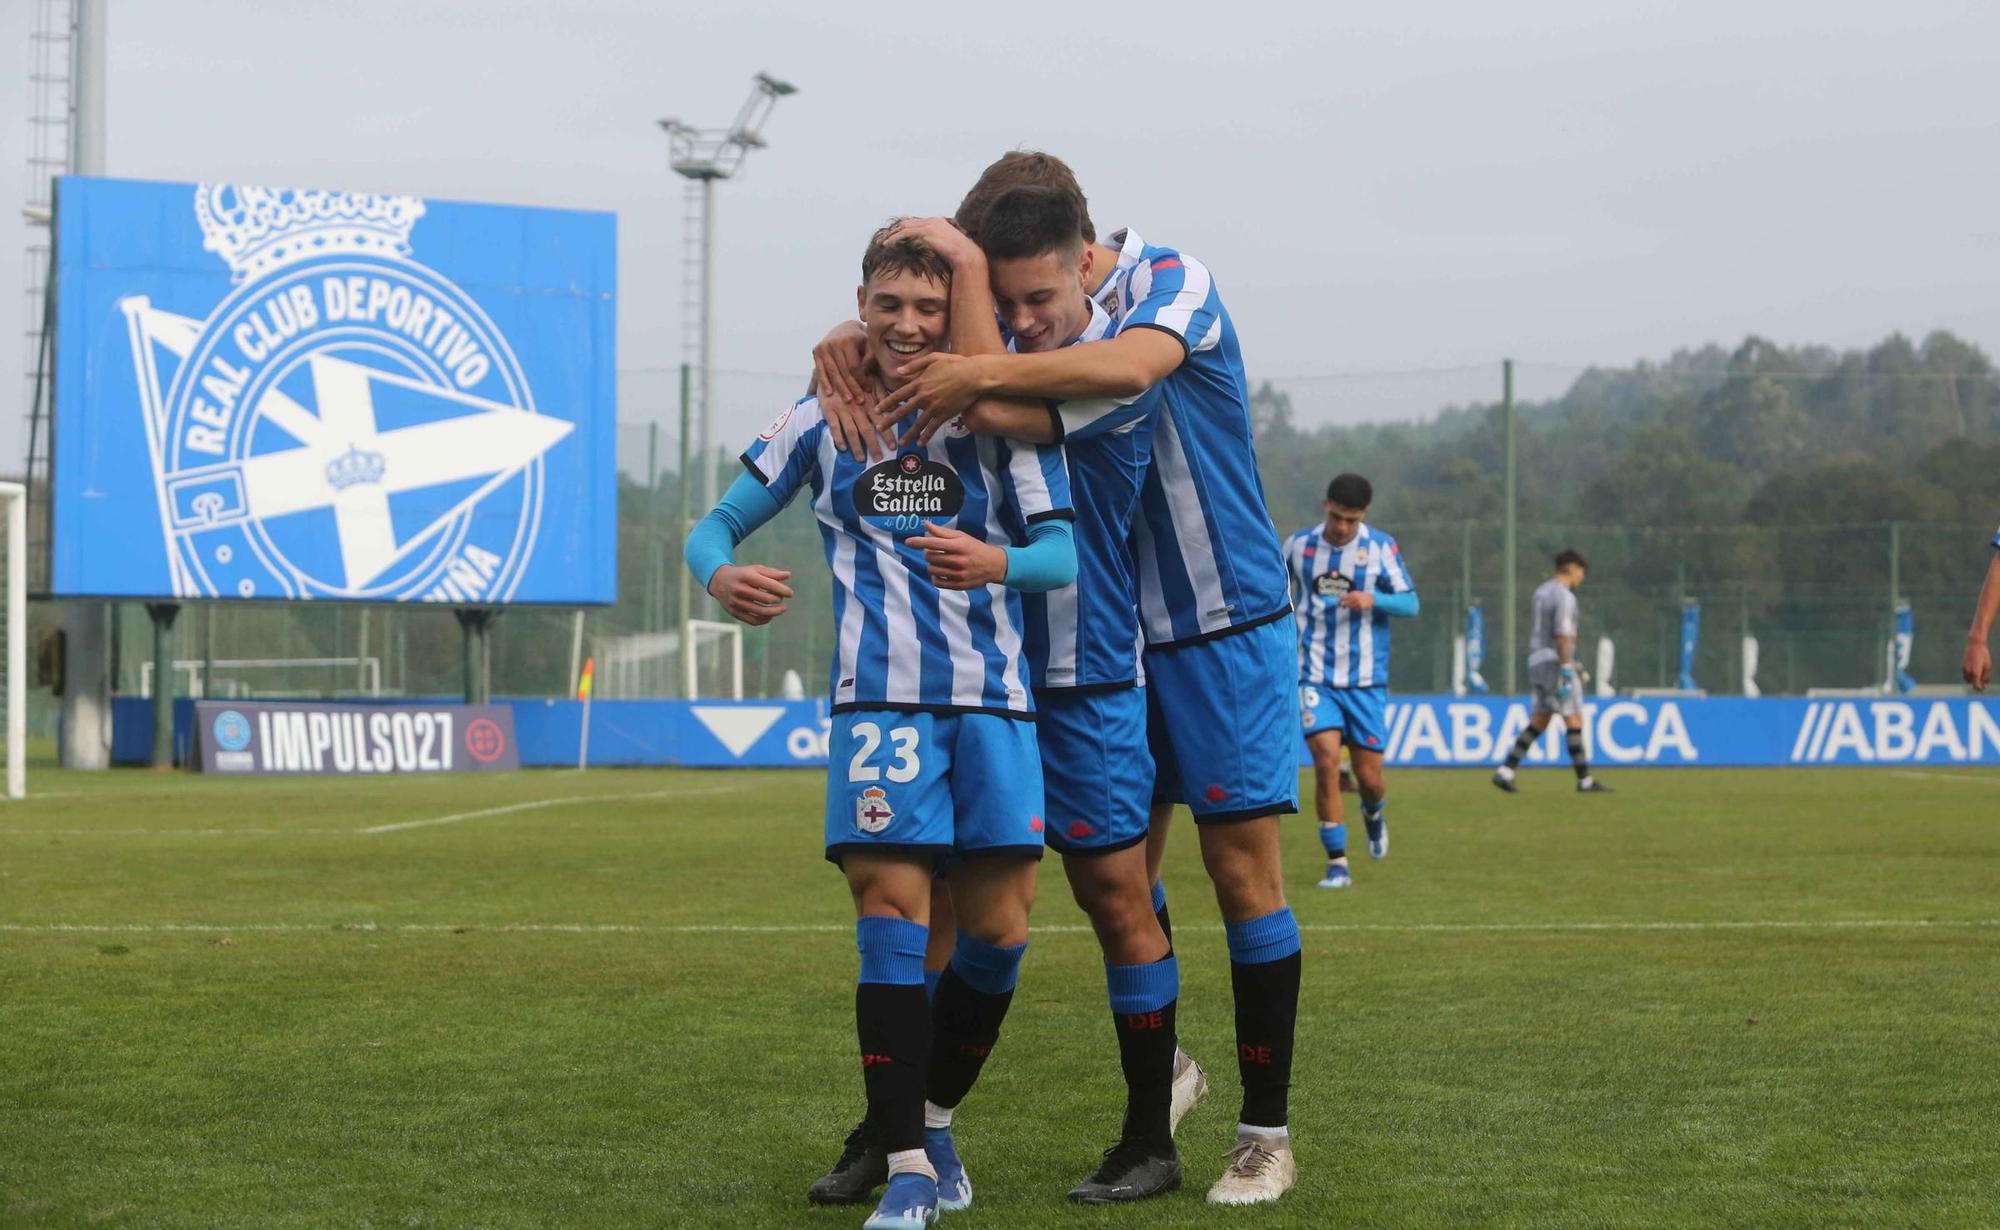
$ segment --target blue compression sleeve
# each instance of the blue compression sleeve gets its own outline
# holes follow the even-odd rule
[[[1392,617],[1410,617],[1418,614],[1420,606],[1417,593],[1413,590],[1401,593],[1379,593],[1374,596],[1374,609]]]
[[[745,473],[738,477],[715,508],[690,531],[684,550],[684,561],[705,591],[714,573],[722,567],[733,563],[733,549],[781,510],[779,503],[755,476]]]
[[[1077,579],[1078,563],[1069,521],[1052,517],[1031,525],[1026,546],[1004,548],[1008,561],[1004,584],[1009,588],[1025,592],[1045,592],[1063,588]]]

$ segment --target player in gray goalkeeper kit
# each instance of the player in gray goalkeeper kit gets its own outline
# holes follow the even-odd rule
[[[1533,593],[1528,668],[1533,700],[1531,718],[1493,778],[1494,785],[1507,793],[1517,793],[1516,769],[1553,718],[1559,717],[1565,726],[1567,747],[1576,775],[1578,792],[1591,793],[1610,791],[1590,774],[1584,746],[1581,673],[1575,661],[1578,632],[1578,603],[1574,592],[1584,579],[1588,568],[1581,554],[1568,548],[1555,557],[1555,574]]]

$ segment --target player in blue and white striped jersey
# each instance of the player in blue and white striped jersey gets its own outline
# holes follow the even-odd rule
[[[1134,535],[1156,774],[1153,832],[1163,838],[1174,802],[1193,810],[1229,942],[1244,1100],[1231,1164],[1208,1194],[1215,1204],[1262,1203],[1280,1198],[1297,1180],[1286,1123],[1301,960],[1298,926],[1284,898],[1277,816],[1297,811],[1295,640],[1284,619],[1291,610],[1277,534],[1265,509],[1252,441],[1247,384],[1233,324],[1201,262],[1123,231],[1090,248],[1114,266],[1096,298],[1115,297],[1119,329],[1108,341],[1034,354],[933,355],[901,364],[892,377],[902,382],[877,405],[878,416],[898,416],[908,404],[922,408],[918,438],[947,424],[984,396],[1056,399],[1067,442],[1114,429],[1147,412],[1114,404],[1152,389],[1160,393],[1153,453]]]
[[[1079,1204],[1140,1200],[1178,1187],[1183,1173],[1174,1141],[1179,966],[1153,905],[1146,848],[1154,770],[1141,672],[1135,565],[1129,540],[1157,420],[1143,406],[1118,428],[1066,446],[1077,510],[1078,580],[1062,590],[1025,597],[1047,803],[1048,843],[1061,854],[1074,899],[1090,918],[1104,955],[1108,998],[1128,1094],[1119,1139],[1097,1168],[1068,1193]],[[991,307],[1007,330],[1006,351],[1033,353],[1100,342],[1112,331],[1108,314],[1084,292],[1091,272],[1081,204],[1068,193],[1023,186],[997,197],[973,228],[991,289]],[[961,421],[975,432],[1047,441],[1058,439],[1061,423],[1044,409],[983,402],[972,407]],[[986,302],[955,301],[953,351],[993,354],[1001,349]],[[978,260],[955,266],[954,294],[976,295]]]
[[[825,838],[827,857],[842,868],[855,902],[861,967],[855,1007],[871,1126],[888,1186],[864,1230],[922,1230],[940,1210],[967,1207],[972,1193],[948,1126],[931,1124],[967,1094],[998,1036],[1018,976],[1043,834],[1041,773],[1021,640],[1020,590],[1057,589],[1075,579],[1067,478],[1060,451],[952,432],[868,466],[837,450],[814,398],[788,409],[743,455],[747,471],[687,540],[688,566],[732,616],[759,625],[785,612],[789,573],[732,561],[734,547],[809,487],[834,581],[835,650]],[[893,238],[886,227],[869,243],[858,299],[875,370],[943,345],[949,328],[951,268],[921,241]],[[934,870],[947,859],[958,914],[955,953],[927,1006],[924,963]]]
[[[1991,679],[1992,665],[1988,642],[1996,616],[2000,614],[2000,532],[1996,532],[1992,544],[1995,550],[1976,600],[1974,616],[1969,627],[1961,665],[1963,680],[1977,691],[1984,691]]]
[[[1144,414],[1066,449],[1076,513],[1077,581],[1059,591],[1024,595],[1046,801],[1047,841],[1061,854],[1072,895],[1091,920],[1105,958],[1107,991],[1128,1094],[1119,1139],[1094,1172],[1070,1189],[1071,1200],[1091,1204],[1140,1200],[1177,1188],[1183,1173],[1172,1135],[1179,1116],[1203,1092],[1204,1073],[1177,1052],[1178,964],[1154,904],[1146,851],[1153,773],[1139,660],[1140,644],[1130,530],[1149,456],[1154,419]],[[952,348],[955,353],[1030,353],[1099,342],[1110,332],[1109,316],[1084,292],[1090,272],[1080,204],[1069,194],[1025,186],[1000,196],[972,222],[977,241],[953,224],[935,218],[906,224],[954,265]],[[1043,404],[981,402],[959,420],[977,434],[1053,442],[1061,426]],[[822,1190],[851,1186],[842,1174],[849,1162],[822,1179]],[[950,904],[933,898],[934,918]]]
[[[1359,474],[1343,473],[1329,482],[1323,507],[1325,521],[1294,533],[1284,543],[1299,641],[1299,688],[1302,726],[1315,769],[1317,810],[1328,867],[1319,887],[1340,888],[1350,885],[1340,784],[1340,750],[1344,741],[1352,760],[1371,856],[1380,859],[1389,852],[1383,762],[1387,739],[1385,716],[1390,657],[1391,617],[1414,617],[1420,607],[1414,584],[1393,538],[1365,523],[1373,486]]]

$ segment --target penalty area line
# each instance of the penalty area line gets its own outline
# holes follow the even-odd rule
[[[442,816],[366,827],[354,831],[361,834],[378,834],[457,823],[469,820],[584,803],[611,801],[688,797],[732,793],[742,788],[733,785],[702,788],[678,788],[640,792],[585,795],[538,800],[450,814]]]
[[[1939,773],[1910,770],[1893,770],[1890,775],[1906,779],[1943,781],[1987,785],[2000,785],[2000,775],[1991,775]]]
[[[854,924],[770,924],[408,923],[91,923],[55,922],[47,923],[0,923],[0,934],[123,933],[193,934],[346,932],[420,934],[451,933],[657,935],[748,934],[830,934],[851,932]],[[1569,933],[1896,929],[2000,929],[2000,918],[1976,919],[1869,919],[1458,923],[1300,924],[1302,933]],[[1030,928],[1036,934],[1092,934],[1088,925],[1062,924]],[[1176,930],[1219,932],[1220,924],[1186,924]]]

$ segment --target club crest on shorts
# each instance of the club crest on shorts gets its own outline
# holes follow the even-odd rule
[[[510,600],[535,549],[544,503],[543,455],[577,429],[574,423],[538,412],[526,376],[498,325],[454,282],[411,257],[410,233],[427,208],[415,197],[204,184],[195,189],[193,210],[205,247],[232,276],[230,289],[202,320],[156,308],[143,294],[119,300],[129,333],[175,595],[194,598],[332,598],[472,604]]]
[[[886,792],[879,786],[869,786],[862,791],[856,803],[856,826],[860,831],[871,834],[878,834],[885,831],[894,818],[894,813],[887,801]]]

